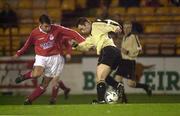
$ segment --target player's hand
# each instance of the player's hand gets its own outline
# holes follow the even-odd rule
[[[75,40],[71,40],[70,42],[69,40],[69,44],[73,47],[75,48],[79,45],[78,44]]]
[[[72,55],[68,54],[66,56],[66,60],[68,63],[71,59],[71,56]]]
[[[115,30],[115,33],[119,34],[122,33],[122,29],[123,28],[119,27]]]
[[[19,58],[19,57],[16,53],[13,57],[12,55],[12,59],[15,60]]]
[[[128,55],[129,51],[123,48],[121,48],[121,52],[124,54]]]

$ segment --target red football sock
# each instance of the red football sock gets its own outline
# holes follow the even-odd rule
[[[51,99],[52,100],[56,101],[59,89],[59,86],[55,86],[52,88],[52,92]]]
[[[32,102],[45,92],[45,90],[42,86],[38,86],[32,93],[28,98],[29,101]]]
[[[59,87],[63,90],[67,90],[68,89],[63,82],[63,81],[60,80],[58,83],[59,83]]]
[[[32,74],[30,73],[33,71],[30,71],[28,72],[24,74],[23,73],[23,77],[25,80],[28,79],[32,78]]]

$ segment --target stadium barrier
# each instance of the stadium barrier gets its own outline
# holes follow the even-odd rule
[[[179,71],[180,65],[179,58],[175,57],[141,57],[136,60],[140,62],[145,65],[150,65],[154,64],[155,66],[156,67],[150,69],[144,70],[143,75],[140,81],[140,82],[149,84],[151,85],[153,89],[153,93],[162,94],[180,94],[180,69]],[[32,58],[34,57],[23,57],[19,60],[12,61],[12,59],[8,57],[1,57],[0,60],[0,92],[11,92],[14,94],[25,94],[31,91],[40,83],[42,78],[40,78],[37,80],[31,81],[33,80],[28,80],[23,82],[19,84],[15,84],[15,78],[20,74],[32,69],[34,59]],[[72,89],[72,94],[94,94],[96,93],[95,84],[96,86],[95,77],[96,68],[97,61],[97,57],[83,57],[82,62],[83,63],[71,63],[65,64],[65,66],[63,70],[63,72],[60,76],[64,83]],[[140,89],[134,89],[127,87],[126,82],[125,80],[125,88],[127,93],[144,93],[144,91]],[[50,94],[51,86],[50,85],[47,90],[46,94]]]

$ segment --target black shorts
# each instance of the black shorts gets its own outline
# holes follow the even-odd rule
[[[117,75],[123,76],[123,77],[128,79],[135,80],[135,67],[136,61],[134,60],[123,60],[125,59],[121,60],[121,61],[116,72]]]
[[[105,64],[111,67],[112,70],[116,69],[122,58],[120,52],[121,51],[117,48],[113,46],[109,46],[105,47],[101,50],[100,55],[98,61],[98,65],[101,64]]]

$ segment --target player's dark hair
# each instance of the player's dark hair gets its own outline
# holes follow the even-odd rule
[[[43,14],[43,16],[42,14],[39,18],[39,21],[41,24],[46,23],[47,24],[51,24],[51,21],[48,15]]]
[[[77,20],[76,25],[77,28],[78,26],[79,25],[85,25],[85,22],[91,23],[92,22],[85,17],[81,17]]]

